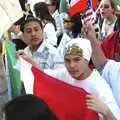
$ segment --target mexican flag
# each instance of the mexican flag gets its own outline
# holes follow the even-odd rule
[[[9,40],[6,40],[5,43],[5,50],[6,48],[5,52],[6,50],[5,54],[6,60],[5,58],[7,65],[6,63],[6,68],[8,68],[7,72],[8,72],[9,77],[10,85],[11,88],[8,88],[12,90],[11,91],[12,98],[19,96],[21,93],[21,84],[20,77],[20,73],[17,69],[16,70],[14,66],[15,66],[17,61],[16,56],[16,50],[15,46],[13,42]]]
[[[120,0],[115,0],[115,4],[120,7]]]
[[[65,83],[64,82],[54,78],[46,74],[38,69],[34,67],[32,67],[32,71],[34,75],[34,86],[33,91],[34,89],[34,95],[35,95],[43,99],[48,105],[53,112],[57,117],[60,120],[99,120],[98,115],[98,114],[91,110],[87,108],[86,104],[85,103],[85,97],[88,93],[84,90],[80,88],[75,87]]]
[[[59,12],[62,13],[67,13],[68,8],[67,3],[67,1],[65,0],[60,0]]]

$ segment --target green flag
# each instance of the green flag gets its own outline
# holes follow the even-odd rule
[[[65,0],[60,0],[60,4],[59,11],[61,13],[67,13],[67,9],[68,9],[67,5],[67,1]]]
[[[12,98],[19,96],[21,92],[21,87],[20,76],[20,72],[16,69],[14,67],[16,63],[16,49],[14,43],[12,41],[8,40],[7,42],[6,40],[6,54],[8,66],[9,75],[10,79],[11,86]]]
[[[115,4],[119,6],[120,6],[120,0],[115,0]]]

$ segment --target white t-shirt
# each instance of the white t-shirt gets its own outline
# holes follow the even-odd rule
[[[71,77],[71,76],[65,68],[64,67],[61,71],[57,71],[45,70],[46,73],[50,75],[67,83],[71,85],[76,86],[82,88],[93,95],[97,96],[98,98],[106,104],[107,104],[110,109],[116,118],[118,120],[120,119],[120,110],[113,96],[112,90],[111,89],[107,83],[100,75],[97,71],[98,70],[93,70],[92,74],[86,79],[84,80],[77,80]],[[103,117],[99,117],[102,119],[100,120],[104,120],[104,118]],[[101,116],[101,114],[99,115]]]
[[[117,62],[113,60],[109,60],[105,66],[102,72],[102,76],[108,83],[112,89],[114,96],[120,108],[120,92],[119,94],[120,90],[120,62]]]

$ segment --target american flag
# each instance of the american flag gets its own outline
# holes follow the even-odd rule
[[[95,24],[96,17],[96,13],[92,10],[94,9],[90,8],[83,13],[83,18],[82,16],[83,20],[82,19],[83,23],[85,23],[89,21],[93,24],[94,22]]]

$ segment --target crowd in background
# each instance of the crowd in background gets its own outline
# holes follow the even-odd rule
[[[24,120],[54,120],[61,119],[48,107],[47,103],[38,98],[33,95],[26,95],[29,94],[33,94],[34,88],[34,81],[32,73],[30,68],[31,64],[40,70],[49,75],[59,80],[76,87],[81,88],[91,94],[91,95],[86,96],[86,104],[88,108],[98,113],[99,120],[120,120],[120,97],[119,93],[120,89],[119,85],[120,85],[120,33],[120,14],[119,7],[116,5],[114,0],[99,0],[96,9],[89,8],[81,13],[77,13],[71,17],[68,10],[70,1],[65,1],[67,8],[64,13],[60,11],[60,0],[47,0],[40,2],[35,3],[34,6],[29,1],[25,1],[19,0],[23,11],[23,17],[17,21],[9,28],[8,33],[9,38],[14,44],[16,48],[16,56],[18,57],[18,61],[16,64],[16,68],[20,71],[22,88],[21,86],[21,95],[16,97],[15,99],[10,100],[8,92],[9,87],[7,81],[7,76],[6,72],[5,59],[0,57],[0,114],[0,120],[18,120],[18,118]],[[2,49],[2,41],[0,47]],[[0,39],[4,39],[4,35],[3,37]],[[0,51],[2,55],[2,50],[0,50]]]

